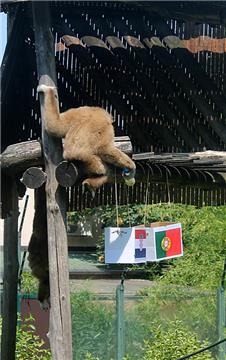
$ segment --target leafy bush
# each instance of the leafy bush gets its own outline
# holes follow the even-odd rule
[[[207,338],[212,342],[217,340],[216,317],[216,292],[211,293],[207,291],[199,291],[194,289],[169,285],[164,285],[160,282],[142,292],[147,295],[137,306],[136,312],[140,314],[139,319],[147,326],[154,320],[160,324],[164,324],[170,321],[179,320],[183,322],[184,326],[193,332],[199,333],[199,339],[203,340]]]
[[[100,359],[94,356],[90,353],[87,353],[85,357],[85,360],[100,360]]]
[[[43,348],[44,342],[40,337],[35,334],[34,320],[31,315],[29,318],[25,319],[23,323],[19,323],[17,327],[16,340],[16,354],[15,359],[18,360],[51,360],[51,356],[50,351]],[[1,329],[1,322],[0,327]]]
[[[33,293],[37,293],[38,285],[38,280],[33,276],[31,272],[26,271],[22,273],[21,284],[21,293],[29,294]]]
[[[218,208],[212,207],[193,210],[196,216],[196,220],[187,228],[184,225],[184,233],[183,237],[185,246],[184,249],[184,257],[178,259],[173,264],[170,270],[164,277],[164,283],[168,285],[170,283],[187,286],[196,286],[203,289],[213,289],[219,286],[220,277],[222,273],[225,254],[225,240],[226,224],[225,220],[226,216],[226,207],[220,207]]]
[[[208,346],[208,343],[205,341],[202,342],[198,340],[197,334],[186,330],[183,323],[179,321],[171,321],[173,322],[168,322],[165,328],[161,326],[155,325],[155,328],[152,327],[152,336],[151,340],[145,342],[145,352],[144,356],[142,360],[175,360],[185,355],[187,355],[195,351]],[[193,359],[198,360],[204,360],[213,359],[209,351],[206,351],[193,357]]]

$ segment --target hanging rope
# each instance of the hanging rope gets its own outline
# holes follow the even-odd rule
[[[116,224],[118,228],[119,226],[119,218],[118,203],[118,196],[117,185],[116,172],[116,168],[115,170],[115,198],[116,214]]]
[[[147,182],[146,192],[145,197],[145,203],[144,218],[144,226],[146,226],[147,210],[148,199],[149,191],[149,183],[150,175],[150,171],[148,171]]]
[[[127,186],[125,184],[124,187],[125,185],[126,198],[127,208],[127,212],[129,227],[132,227],[131,216],[130,217],[129,206],[129,191]]]
[[[170,196],[169,184],[168,177],[168,173],[166,168],[166,183],[168,198],[168,203],[170,204],[171,203]]]

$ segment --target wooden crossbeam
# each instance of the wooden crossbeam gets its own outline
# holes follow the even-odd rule
[[[219,163],[226,172],[226,151],[214,151],[208,150],[208,151],[189,153],[162,153],[164,154],[145,153],[133,154],[132,158],[136,161],[137,160],[148,160],[150,164],[158,164],[158,163],[174,165],[178,165],[190,167],[197,167],[208,166],[210,169],[211,165],[213,171],[215,167],[219,167]]]

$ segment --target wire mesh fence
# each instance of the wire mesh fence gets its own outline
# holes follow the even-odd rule
[[[181,337],[183,338],[183,344],[189,344],[178,350],[178,358],[206,345],[216,342],[219,338],[219,326],[218,303],[216,294],[177,287],[161,287],[155,286],[150,288],[143,294],[138,296],[124,295],[122,303],[116,306],[117,300],[116,295],[92,295],[88,292],[73,293],[71,298],[72,306],[73,346],[75,360],[94,359],[106,360],[121,359],[135,360],[140,359],[149,360],[148,351],[152,354],[151,360],[165,359],[161,353],[167,343],[167,339],[172,337],[168,351],[168,359],[172,359],[169,352],[177,353],[177,347],[180,347]],[[215,347],[199,359],[219,359],[220,345]],[[154,351],[158,348],[159,356],[153,357]]]
[[[185,288],[177,286],[163,286],[157,284],[141,290],[139,295],[132,295],[125,291],[117,292],[110,294],[94,294],[86,290],[71,293],[73,352],[73,360],[176,360],[225,338],[225,312],[226,304],[223,287],[219,287],[217,292],[200,291],[190,288]],[[48,332],[48,320],[44,319],[40,325],[40,308],[35,295],[23,294],[18,298],[27,304],[27,312],[23,310],[25,304],[17,308],[24,318],[30,313],[36,318],[37,332],[44,340],[43,334]],[[211,359],[224,360],[226,353],[226,343],[224,342],[202,353],[191,358],[198,360],[206,360]],[[49,344],[45,343],[47,349]],[[48,314],[44,312],[46,318]]]

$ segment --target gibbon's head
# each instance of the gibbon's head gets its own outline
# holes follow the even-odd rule
[[[127,186],[134,186],[135,182],[135,168],[131,170],[127,168],[124,168],[122,172],[122,175]]]

